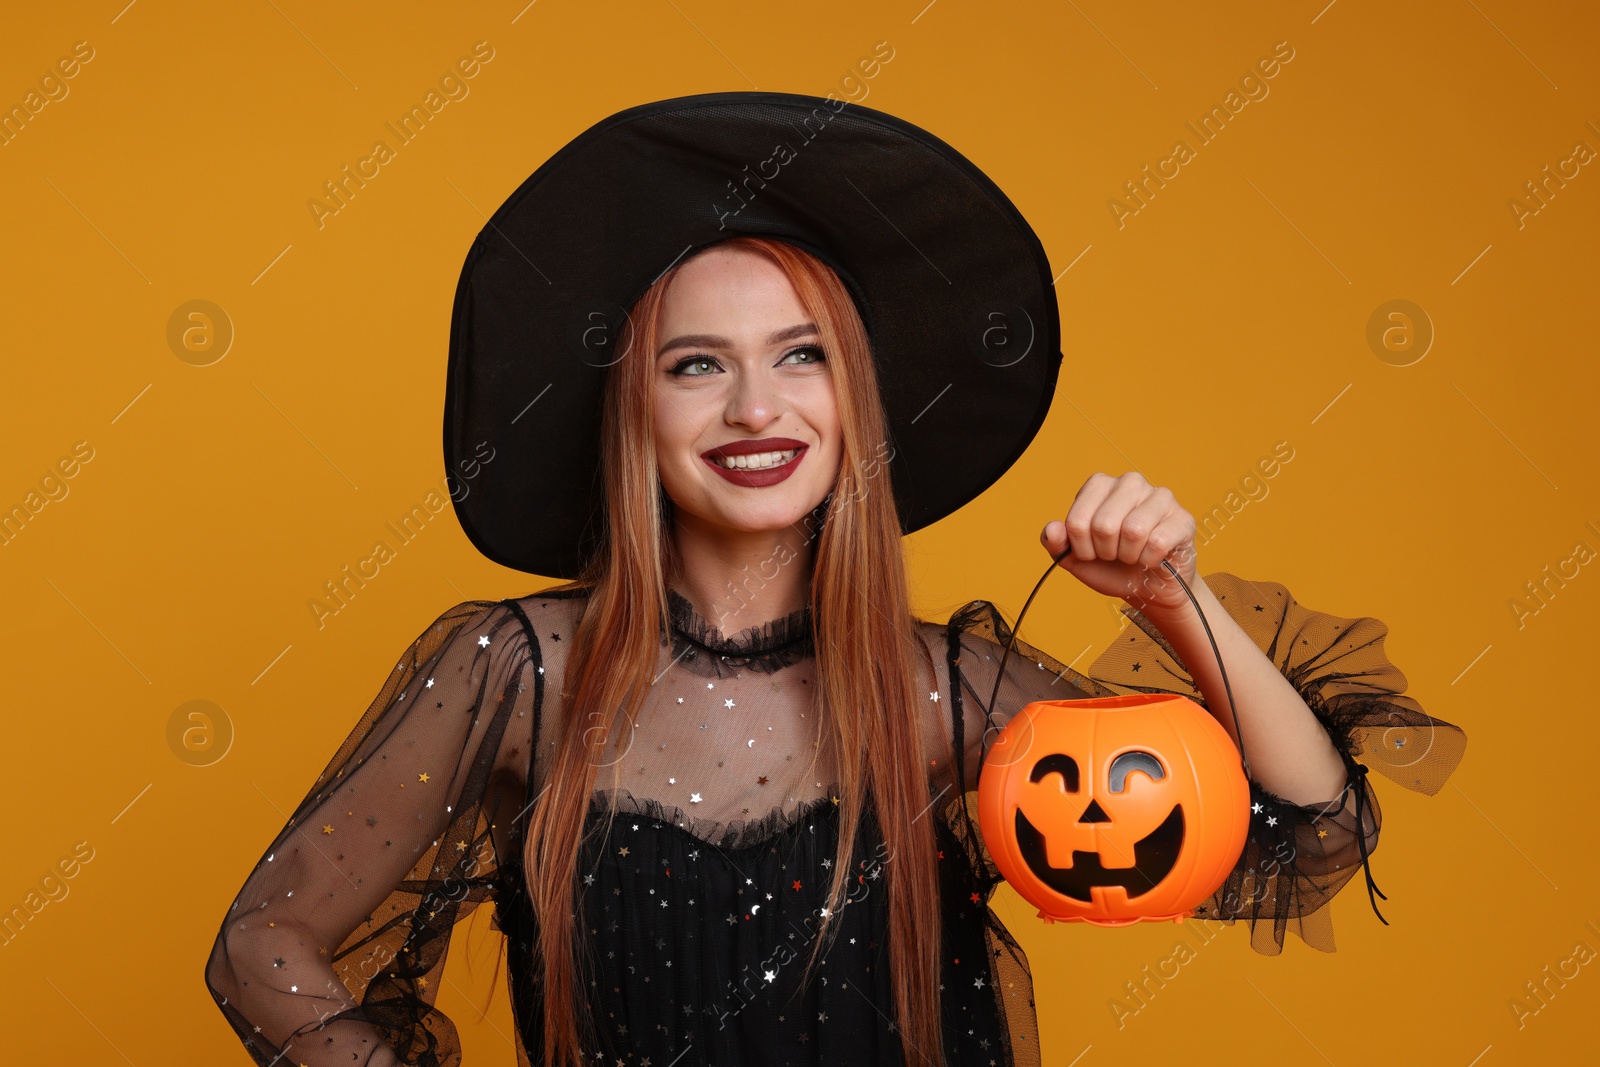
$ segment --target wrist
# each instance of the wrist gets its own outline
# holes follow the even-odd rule
[[[1201,628],[1201,621],[1196,612],[1196,601],[1208,619],[1215,619],[1222,607],[1203,580],[1197,577],[1188,585],[1194,600],[1184,593],[1181,586],[1176,588],[1178,598],[1174,603],[1134,594],[1123,598],[1130,608],[1137,610],[1148,620],[1164,633],[1170,629]]]

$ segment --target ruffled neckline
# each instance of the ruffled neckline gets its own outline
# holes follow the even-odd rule
[[[652,828],[678,832],[691,839],[690,844],[707,846],[722,851],[742,851],[770,844],[775,838],[796,833],[803,825],[816,832],[815,823],[820,820],[825,822],[824,832],[832,834],[843,786],[835,782],[821,797],[777,807],[761,815],[743,819],[720,822],[692,816],[682,806],[649,797],[637,796],[627,789],[598,789],[591,794],[588,817],[603,823],[614,801],[618,815],[641,816],[652,820]]]
[[[673,657],[676,662],[689,666],[704,664],[707,672],[724,668],[745,668],[769,673],[798,662],[814,653],[811,607],[807,605],[785,616],[726,635],[698,614],[688,599],[676,591],[668,589],[668,612],[673,641]]]

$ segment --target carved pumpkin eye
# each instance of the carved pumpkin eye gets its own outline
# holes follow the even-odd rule
[[[1109,791],[1113,793],[1125,792],[1127,776],[1133,772],[1142,772],[1155,782],[1165,779],[1165,772],[1159,760],[1149,752],[1134,750],[1119,754],[1112,762],[1109,771]]]
[[[1046,756],[1036,762],[1030,773],[1030,782],[1036,783],[1051,773],[1059,773],[1063,778],[1065,792],[1076,793],[1079,788],[1079,770],[1077,762],[1069,754],[1055,753]]]

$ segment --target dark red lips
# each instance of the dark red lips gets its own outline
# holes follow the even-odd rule
[[[786,451],[792,449],[802,449],[807,447],[803,442],[785,437],[770,437],[757,439],[743,440],[730,442],[702,453],[706,459],[719,459],[725,456],[744,455],[760,452],[773,451]]]
[[[731,442],[701,453],[704,462],[731,483],[745,487],[761,487],[773,485],[786,479],[796,470],[809,448],[802,442],[782,436]],[[796,450],[795,456],[787,462],[774,467],[759,470],[731,469],[722,465],[721,458],[727,456],[748,455],[754,453],[787,451]]]

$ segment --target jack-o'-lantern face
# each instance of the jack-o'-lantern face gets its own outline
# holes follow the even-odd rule
[[[1081,920],[1107,925],[1183,917],[1219,887],[1243,850],[1249,817],[1249,790],[1235,746],[1221,726],[1197,703],[1171,694],[1132,694],[1116,697],[1030,703],[1010,721],[989,749],[979,778],[979,814],[984,841],[1005,879],[1048,920]]]
[[[1112,834],[1110,825],[1120,818],[1133,819],[1136,833],[1148,819],[1141,819],[1151,804],[1129,805],[1125,816],[1117,798],[1133,789],[1167,791],[1157,784],[1172,782],[1156,754],[1135,748],[1113,756],[1105,772],[1106,802],[1119,812],[1115,819],[1097,798],[1082,791],[1078,763],[1070,754],[1052,753],[1035,762],[1029,772],[1029,783],[1037,784],[1054,775],[1067,799],[1045,797],[1033,790],[1019,800],[1015,815],[1015,832],[1020,851],[1031,872],[1046,885],[1065,896],[1089,903],[1091,886],[1118,886],[1132,899],[1156,887],[1171,873],[1183,845],[1185,825],[1182,801],[1171,803],[1168,813],[1153,829],[1133,840],[1131,854],[1118,850],[1119,841],[1129,833]],[[1026,807],[1073,802],[1083,810],[1076,820],[1090,838],[1100,839],[1098,849],[1071,848],[1067,863],[1051,862],[1052,844],[1025,814]],[[1101,861],[1101,849],[1115,852],[1115,862],[1109,868]],[[1057,855],[1071,846],[1057,834],[1053,850]]]

